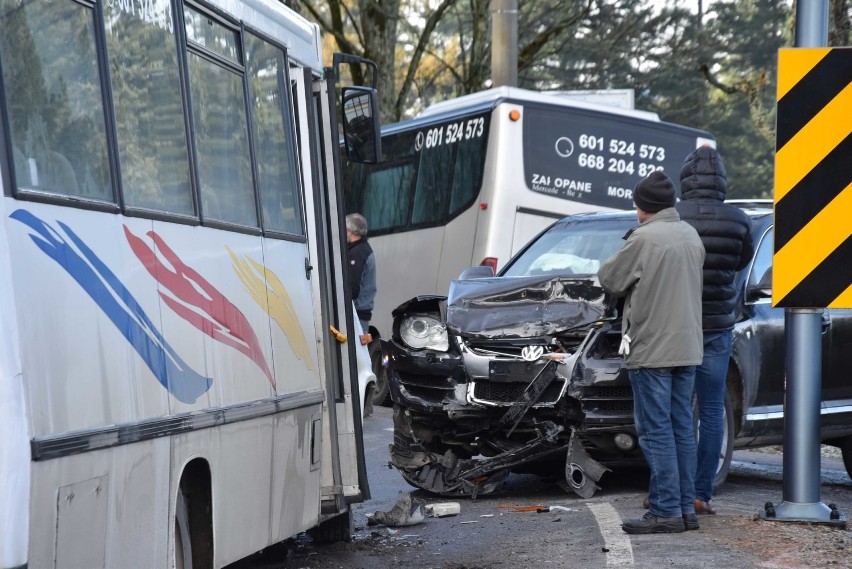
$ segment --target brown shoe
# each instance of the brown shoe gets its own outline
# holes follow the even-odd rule
[[[696,513],[699,514],[715,515],[717,513],[714,507],[710,503],[710,501],[704,501],[696,498],[694,501],[694,505]]]
[[[650,502],[648,497],[646,496],[643,501],[643,508],[645,509],[649,509],[650,507]]]

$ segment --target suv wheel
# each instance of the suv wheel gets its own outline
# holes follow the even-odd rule
[[[845,468],[849,477],[852,478],[852,436],[848,436],[845,438],[840,440],[837,446],[840,448]]]
[[[722,441],[719,452],[719,461],[715,477],[713,483],[715,489],[724,483],[729,473],[734,447],[734,419],[733,404],[730,391],[726,389],[724,401]],[[700,423],[697,410],[697,401],[694,397],[693,402],[693,411],[696,442],[698,441],[699,435],[698,431]]]
[[[380,341],[377,339],[371,343],[369,347],[372,369],[376,378],[376,383],[372,393],[372,405],[389,406],[390,400],[389,386],[386,368],[382,364],[382,353]]]

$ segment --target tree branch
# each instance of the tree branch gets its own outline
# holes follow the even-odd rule
[[[394,112],[398,120],[402,115],[403,107],[412,83],[413,79],[431,35],[444,13],[455,4],[457,0],[442,0],[441,4],[431,13],[425,25],[408,66],[404,80],[398,94]]]

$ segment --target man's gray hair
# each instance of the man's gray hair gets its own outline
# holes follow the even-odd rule
[[[368,230],[368,224],[366,219],[360,214],[354,213],[346,216],[346,229],[361,237],[367,236]]]

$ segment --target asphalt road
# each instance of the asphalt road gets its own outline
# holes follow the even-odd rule
[[[642,516],[642,503],[647,487],[647,475],[640,468],[607,473],[601,481],[602,489],[590,500],[566,493],[554,484],[530,475],[512,475],[498,494],[458,502],[461,511],[456,517],[428,518],[422,524],[396,528],[367,525],[368,514],[390,511],[401,491],[430,504],[449,501],[408,486],[395,469],[388,469],[388,446],[392,440],[391,409],[379,408],[363,423],[372,498],[354,510],[355,535],[352,543],[318,546],[303,535],[291,542],[285,554],[265,555],[241,564],[240,569],[325,569],[338,568],[463,569],[557,567],[585,568],[614,567],[787,567],[788,565],[763,565],[755,548],[728,546],[738,538],[736,524],[747,523],[759,528],[765,540],[773,541],[773,528],[790,522],[751,522],[767,501],[778,503],[784,499],[781,478],[783,459],[781,453],[736,451],[730,476],[715,498],[719,516],[701,516],[702,529],[675,535],[628,536],[620,530],[621,519]],[[822,459],[821,499],[824,504],[834,503],[845,517],[852,515],[852,483],[839,460]],[[773,552],[798,546],[788,538],[766,546]],[[556,507],[547,512],[517,511],[514,507]],[[852,552],[843,558],[852,564]]]

